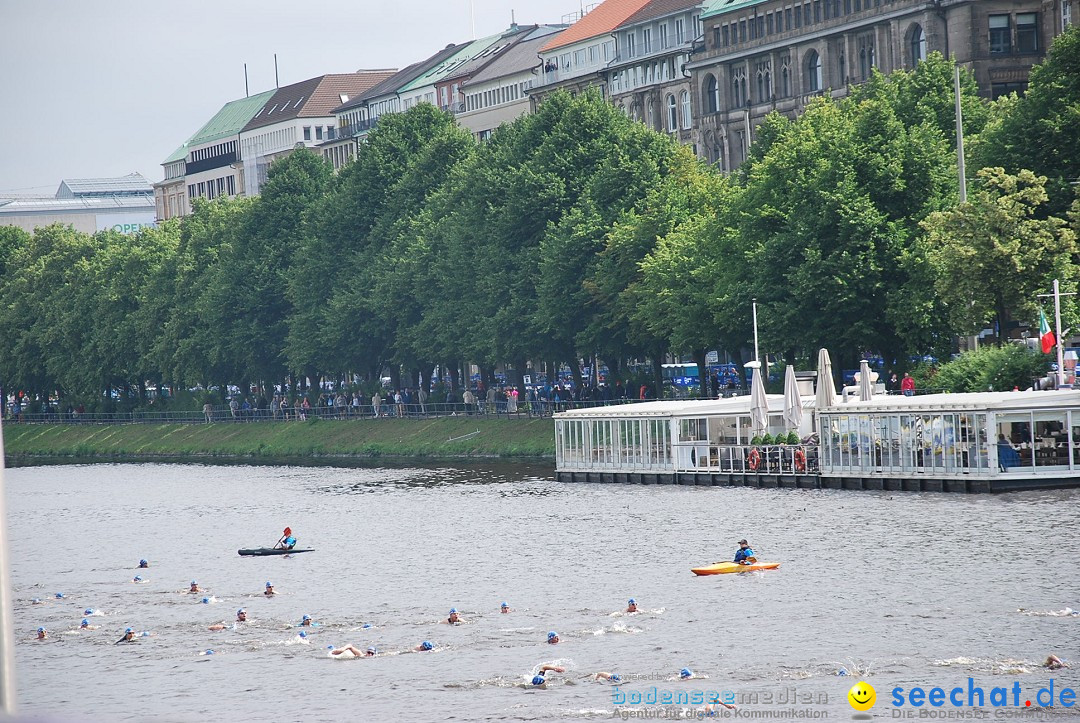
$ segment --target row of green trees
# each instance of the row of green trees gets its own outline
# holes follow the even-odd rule
[[[387,369],[421,380],[437,364],[454,369],[469,361],[488,371],[502,363],[519,374],[531,362],[570,363],[595,355],[619,377],[626,359],[660,360],[669,352],[692,355],[702,366],[707,349],[725,348],[738,358],[751,337],[750,299],[758,300],[762,346],[795,363],[828,346],[842,369],[870,350],[892,359],[951,350],[954,338],[994,320],[1032,319],[1037,296],[1055,277],[1075,288],[1080,208],[1071,185],[1079,173],[1080,35],[1076,29],[1059,38],[1026,97],[989,104],[979,98],[972,77],[963,76],[964,121],[975,169],[968,203],[958,206],[951,62],[934,55],[914,70],[876,76],[843,100],[818,99],[793,121],[773,114],[759,127],[747,161],[733,176],[722,176],[668,136],[647,130],[595,95],[556,95],[479,144],[448,115],[427,104],[381,118],[352,163],[336,174],[315,154],[301,150],[274,164],[261,197],[196,203],[192,216],[131,237],[51,226],[31,235],[0,229],[0,379],[6,388],[100,397],[104,389],[126,389],[139,397],[148,384],[237,385],[359,373],[372,380]]]

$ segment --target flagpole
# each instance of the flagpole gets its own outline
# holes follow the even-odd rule
[[[1063,340],[1061,334],[1061,322],[1060,301],[1059,280],[1055,279],[1053,283],[1053,290],[1055,310],[1055,330],[1057,346],[1058,382],[1057,388],[1063,388],[1065,384],[1064,354],[1063,345]]]

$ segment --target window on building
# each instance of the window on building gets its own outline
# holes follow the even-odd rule
[[[646,106],[646,125],[651,129],[655,129],[654,105],[652,100],[648,99]]]
[[[585,64],[585,49],[575,50],[573,53],[573,61],[574,67],[583,67]]]
[[[1063,32],[1069,28],[1072,24],[1072,3],[1068,0],[1061,3],[1061,32]]]
[[[767,35],[772,35],[774,32],[774,20],[773,13],[769,12],[766,16],[766,31]]]
[[[667,130],[670,132],[674,132],[678,129],[677,106],[675,96],[671,94],[669,94],[666,99],[667,111]]]
[[[571,54],[568,53],[560,55],[560,67],[565,70],[569,70],[571,66]]]
[[[789,67],[786,62],[781,69],[781,83],[782,97],[790,97],[791,93],[791,76]]]
[[[773,95],[771,74],[772,64],[771,60],[767,60],[756,63],[755,74],[758,102],[768,102]]]
[[[709,114],[718,112],[720,108],[719,85],[714,75],[710,73],[706,75],[704,99],[704,106]]]
[[[652,45],[651,28],[644,28],[642,31],[642,52],[646,54],[650,53],[652,50]]]
[[[226,177],[226,188],[228,195],[232,196],[236,196],[235,183],[235,178],[232,174]]]
[[[990,52],[993,54],[1006,54],[1011,52],[1011,37],[1010,16],[1005,14],[989,16],[989,34]]]
[[[323,126],[315,126],[315,134],[316,140],[323,140]]]
[[[188,184],[188,197],[191,198],[196,197],[196,185],[192,184]]]
[[[746,70],[745,66],[738,66],[733,68],[731,72],[732,84],[732,108],[740,108],[746,106],[748,101]]]
[[[1027,83],[1017,82],[1008,82],[1004,83],[991,83],[991,98],[995,100],[1002,96],[1014,93],[1021,95],[1027,90]]]
[[[910,39],[910,46],[911,66],[913,67],[920,62],[925,60],[927,56],[927,42],[925,33],[920,25],[915,24],[911,30]]]
[[[599,45],[592,45],[588,49],[589,59],[589,63],[594,65],[599,63],[600,51]]]
[[[784,26],[786,30],[790,30],[795,27],[793,24],[793,10],[790,8],[786,8],[784,12]]]
[[[608,41],[603,44],[603,57],[604,61],[610,61],[614,53],[614,41]]]
[[[727,48],[730,44],[729,26],[725,24],[721,27],[722,37],[722,46]],[[718,45],[721,43],[717,43]]]
[[[820,23],[822,19],[822,0],[814,0],[813,5],[813,13],[814,23]]]
[[[635,57],[635,35],[632,31],[625,36],[626,44],[626,57],[629,58]]]
[[[691,101],[689,91],[683,90],[680,95],[681,106],[682,124],[682,129],[690,129],[692,124]]]
[[[739,29],[739,42],[747,42],[747,21],[744,19],[740,20],[738,25]]]
[[[675,20],[675,33],[676,37],[675,39],[677,44],[683,44],[685,41],[685,35],[684,20],[680,18]]]
[[[817,51],[812,50],[808,53],[806,61],[806,91],[812,93],[823,90],[822,64],[821,58]]]
[[[1037,18],[1037,13],[1020,13],[1016,15],[1016,40],[1017,52],[1022,53],[1034,53],[1039,51],[1039,45]]]
[[[303,126],[303,138],[306,142],[311,140],[311,127],[307,126]]]
[[[794,9],[794,27],[798,29],[802,27],[802,9],[801,5],[797,5]]]

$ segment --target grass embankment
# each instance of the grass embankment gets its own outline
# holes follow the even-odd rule
[[[397,457],[410,458],[511,457],[550,458],[554,456],[553,422],[549,419],[481,419],[464,417],[423,420],[322,420],[246,423],[91,425],[4,425],[5,452],[13,462],[49,457],[129,459],[175,457],[255,458],[265,461],[328,457]]]

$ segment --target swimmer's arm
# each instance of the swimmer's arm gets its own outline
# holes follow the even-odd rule
[[[561,673],[565,672],[565,668],[547,664],[541,666],[539,673],[550,672],[556,672]]]

